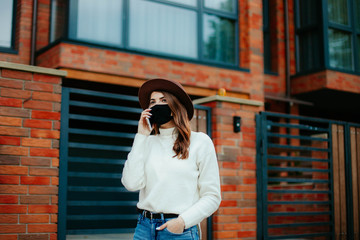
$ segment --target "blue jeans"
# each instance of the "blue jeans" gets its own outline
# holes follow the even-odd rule
[[[184,232],[180,234],[173,233],[166,229],[162,230],[157,230],[155,229],[171,219],[151,219],[147,218],[140,214],[138,218],[138,221],[133,240],[173,240],[171,239],[178,240],[199,240],[197,225],[184,230]]]

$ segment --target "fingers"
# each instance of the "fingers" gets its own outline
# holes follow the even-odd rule
[[[138,127],[138,133],[140,133],[144,135],[149,135],[152,129],[152,127],[149,122],[149,118],[150,118],[152,114],[150,113],[151,109],[145,109],[141,114]]]
[[[143,111],[141,115],[141,119],[145,125],[146,121],[144,120],[148,120],[151,116],[152,114],[150,113],[151,109],[147,109]],[[148,127],[151,129],[151,126]]]
[[[160,226],[161,227],[156,228],[156,230],[160,231],[166,228],[167,228],[168,231],[174,233],[179,234],[184,232],[185,224],[182,218],[178,217],[180,218],[173,219],[167,222]]]
[[[151,109],[146,109],[142,112],[141,117],[142,118],[150,118],[152,114],[150,113]]]
[[[162,230],[166,228],[167,227],[167,223],[164,224],[159,227],[155,229],[157,230]]]
[[[150,113],[151,109],[147,109],[143,111],[142,114],[141,119],[142,117],[143,123],[143,124],[147,126],[151,132],[152,128],[152,127],[150,123],[149,118],[150,118],[152,114]]]

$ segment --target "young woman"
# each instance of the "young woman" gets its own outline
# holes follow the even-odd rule
[[[167,239],[199,239],[197,224],[217,210],[221,201],[219,173],[218,165],[214,146],[210,138],[205,133],[191,132],[190,123],[194,113],[194,109],[191,99],[180,84],[174,81],[163,79],[153,79],[144,83],[139,90],[139,103],[144,110],[141,115],[136,136],[130,153],[123,169],[122,184],[130,191],[140,191],[137,207],[139,214],[138,222],[134,236],[134,240]]]

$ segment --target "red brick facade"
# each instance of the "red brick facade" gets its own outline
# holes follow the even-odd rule
[[[57,226],[58,200],[59,145],[61,94],[61,76],[39,73],[39,68],[34,68],[36,72],[14,70],[20,65],[12,65],[12,69],[7,66],[0,65],[0,165],[0,239],[8,240],[17,239],[56,239]]]
[[[292,93],[296,94],[318,90],[325,89],[330,89],[334,90],[350,92],[355,93],[360,93],[360,80],[359,76],[354,75],[345,73],[336,72],[336,71],[327,70],[320,72],[304,76],[297,77],[292,79]]]
[[[52,68],[75,69],[99,73],[124,76],[136,79],[147,79],[155,77],[161,77],[174,79],[188,86],[194,86],[207,89],[213,89],[224,88],[234,92],[243,93],[249,96],[248,98],[260,101],[263,97],[262,87],[263,75],[258,72],[250,73],[233,70],[224,69],[184,62],[161,59],[153,57],[148,57],[110,50],[106,50],[65,43],[61,43],[40,55],[37,61],[40,66]],[[254,70],[262,68],[263,64],[260,60],[257,64],[253,63]],[[263,46],[254,46],[261,50]],[[261,57],[254,56],[254,59]],[[247,80],[252,78],[252,81]]]
[[[265,95],[284,97],[286,93],[285,69],[284,0],[271,1],[270,8],[274,10],[274,33],[275,44],[272,48],[272,70],[276,74],[264,74],[262,18],[262,0],[238,0],[239,13],[238,24],[239,41],[238,45],[239,65],[232,69],[192,62],[187,62],[96,47],[68,42],[60,42],[48,47],[49,41],[50,0],[39,0],[37,19],[36,66],[68,71],[68,79],[102,82],[126,86],[138,87],[146,79],[157,77],[169,78],[180,82],[195,95],[202,97],[213,95],[220,88],[225,88],[230,96],[248,100],[254,103],[271,103],[270,111],[285,112],[288,104],[274,100],[265,100]],[[0,240],[23,240],[28,239],[53,240],[57,238],[59,150],[61,94],[62,73],[30,69],[19,66],[6,67],[0,64],[0,236]],[[211,101],[203,104],[212,108],[212,136],[218,155],[221,179],[223,200],[213,219],[214,239],[256,239],[257,220],[256,215],[256,136],[255,115],[266,108],[260,104],[251,104],[239,101]],[[318,73],[293,77],[291,81],[292,95],[325,88],[360,94],[360,76],[327,70]],[[30,64],[31,27],[33,6],[33,0],[17,0],[15,53],[0,53],[0,61],[24,64]],[[296,72],[294,6],[292,0],[289,2],[290,64],[290,72],[293,76]],[[240,116],[242,120],[241,133],[233,133],[232,116]],[[299,105],[295,104],[289,107],[291,114],[299,114]]]
[[[218,156],[222,187],[222,202],[220,208],[214,218],[214,239],[239,239],[246,238],[255,239],[256,235],[256,144],[255,121],[255,113],[261,110],[262,107],[246,105],[237,103],[221,102],[211,102],[206,105],[213,107],[213,139]],[[241,132],[234,134],[233,127],[233,116],[241,116]]]

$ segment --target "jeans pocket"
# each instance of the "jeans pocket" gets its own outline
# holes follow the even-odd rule
[[[164,231],[170,234],[175,235],[181,236],[184,235],[191,233],[189,230],[190,229],[186,229],[181,233],[174,233],[169,230],[166,228],[165,227]]]
[[[176,235],[180,235],[183,233],[174,233],[169,230],[166,228],[165,227],[164,231],[169,233],[172,234]]]

